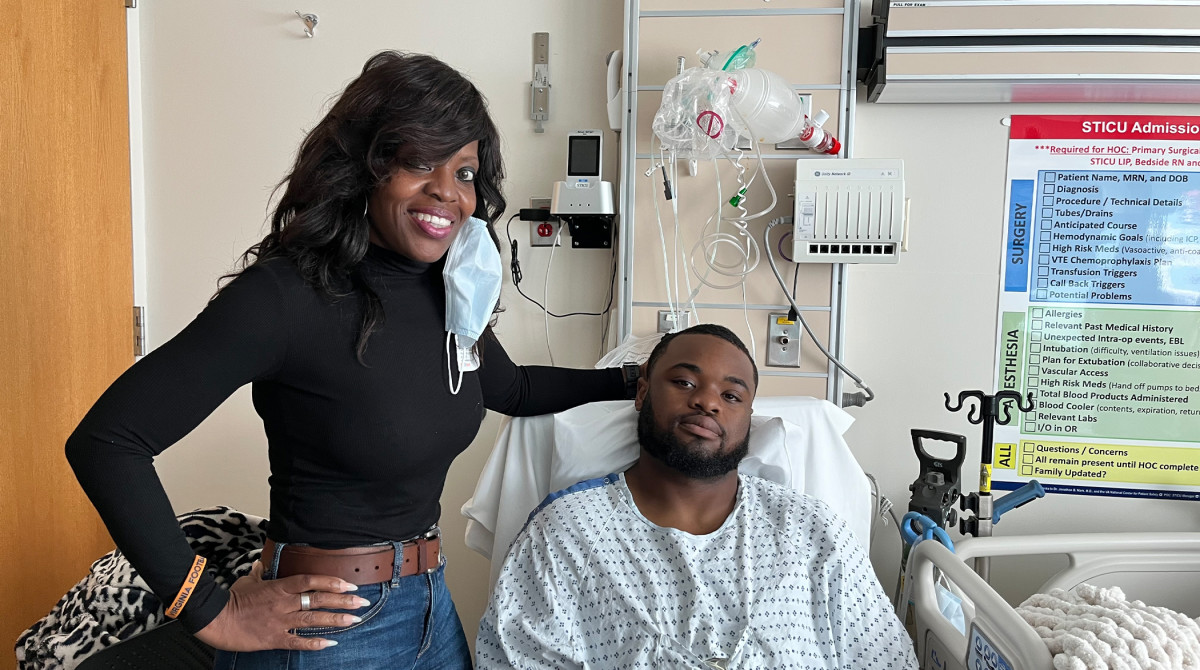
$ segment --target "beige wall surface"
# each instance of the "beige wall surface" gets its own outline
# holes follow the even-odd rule
[[[992,388],[1004,215],[1004,199],[1008,130],[1000,120],[1018,114],[1137,114],[1198,115],[1195,105],[1033,104],[884,105],[867,103],[861,90],[856,111],[855,158],[902,158],[905,162],[906,195],[911,199],[909,249],[896,266],[853,265],[848,272],[847,359],[879,396],[865,407],[849,409],[857,420],[846,436],[861,464],[879,479],[882,490],[903,512],[918,468],[909,433],[910,428],[941,430],[967,436],[969,448],[963,470],[964,490],[975,490],[974,473],[979,461],[980,427],[968,424],[963,413],[951,413],[943,408],[942,392]],[[1053,495],[1007,514],[995,530],[996,535],[1044,534],[1122,530],[1197,531],[1200,521],[1191,502]],[[999,559],[992,562],[992,584],[1010,600],[1032,592],[1064,561]],[[877,533],[871,558],[886,588],[894,588],[900,554],[898,537],[891,524]]]
[[[565,178],[567,130],[606,127],[604,56],[621,47],[622,3],[548,0],[508,3],[467,0],[450,2],[313,0],[307,3],[210,1],[200,9],[188,3],[141,0],[140,11],[148,304],[152,347],[177,333],[200,311],[236,258],[265,233],[270,192],[288,169],[303,136],[371,54],[387,48],[431,53],[463,71],[484,93],[503,136],[510,215],[533,197],[550,197],[552,182]],[[219,503],[262,516],[268,515],[266,443],[246,386],[156,463],[177,511]],[[442,502],[450,584],[471,643],[486,600],[488,562],[463,545],[464,520],[458,510],[471,493],[497,431],[497,417],[488,416],[475,442],[451,468]],[[556,251],[550,273],[549,307],[556,311],[602,311],[611,270],[611,252],[570,249],[569,243]],[[498,332],[514,361],[533,364],[550,362],[541,310],[521,298],[506,281]],[[589,368],[597,358],[602,327],[595,316],[551,321],[549,331],[556,364]],[[550,32],[551,116],[544,134],[535,134],[528,114],[533,32]],[[520,241],[526,290],[541,300],[550,249],[528,250],[529,226],[513,223],[513,236]],[[616,182],[617,134],[605,135],[605,179]],[[305,38],[296,9],[320,16],[315,38]]]

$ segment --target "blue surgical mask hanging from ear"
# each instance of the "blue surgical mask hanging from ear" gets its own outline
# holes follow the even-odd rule
[[[471,216],[458,232],[447,253],[443,274],[445,286],[446,310],[445,320],[448,375],[452,374],[450,343],[452,335],[458,350],[471,350],[487,327],[500,295],[503,272],[503,262],[483,220]],[[457,356],[460,362],[457,384],[450,375],[450,392],[456,395],[461,386],[463,370],[462,356]]]

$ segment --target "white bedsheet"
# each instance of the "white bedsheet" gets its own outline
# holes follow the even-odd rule
[[[587,404],[559,414],[511,419],[502,429],[494,449],[481,474],[472,498],[463,505],[462,514],[468,518],[465,545],[493,560],[490,584],[494,584],[505,554],[531,512],[547,495],[583,480],[625,470],[640,454],[636,436],[636,413],[631,400]],[[755,399],[749,453],[738,470],[796,488],[826,502],[846,522],[864,548],[868,542],[872,511],[870,484],[842,436],[854,418],[825,400],[806,397],[761,397]]]

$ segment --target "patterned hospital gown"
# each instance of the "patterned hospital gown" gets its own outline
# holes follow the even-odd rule
[[[758,668],[916,669],[917,665],[911,642],[885,596],[859,544],[845,524],[821,501],[757,477],[740,475],[735,510],[718,530],[703,537],[653,524],[638,511],[621,473],[579,483],[546,499],[513,543],[480,628],[476,656],[478,668],[646,668],[665,669]]]

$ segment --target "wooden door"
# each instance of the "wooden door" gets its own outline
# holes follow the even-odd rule
[[[64,457],[64,441],[96,398],[133,360],[132,319],[132,272],[126,21],[124,0],[0,0],[0,264],[5,282],[0,291],[0,655],[0,668],[15,668],[13,645],[18,634],[48,612],[71,585],[86,575],[90,562],[112,548],[111,539],[80,489]]]

